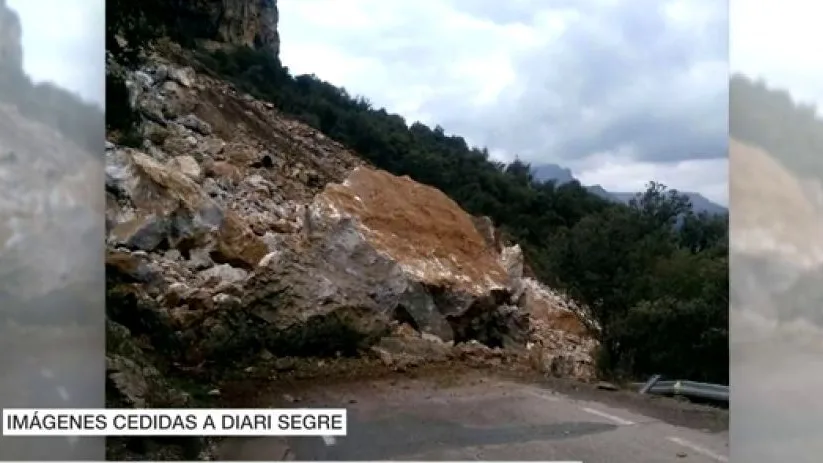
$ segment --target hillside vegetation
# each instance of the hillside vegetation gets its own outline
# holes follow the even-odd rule
[[[449,135],[441,128],[408,121],[311,75],[292,76],[274,55],[241,48],[235,51],[197,52],[204,69],[231,82],[257,98],[273,102],[278,109],[311,125],[349,147],[378,168],[439,188],[472,214],[489,216],[510,238],[523,246],[530,266],[541,280],[565,291],[590,308],[602,326],[601,367],[606,374],[639,377],[654,373],[725,383],[728,379],[728,327],[727,217],[693,214],[685,197],[654,182],[628,205],[610,203],[592,194],[575,181],[559,186],[533,180],[525,163],[504,164],[490,159],[487,150],[469,146],[462,137]],[[681,228],[673,226],[679,216],[686,216]],[[108,109],[127,113],[123,99],[119,108]],[[111,130],[127,130],[110,125]]]

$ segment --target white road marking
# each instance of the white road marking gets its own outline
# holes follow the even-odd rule
[[[524,390],[524,392],[528,394],[537,398],[554,402],[556,402],[560,401],[560,398],[554,396],[548,395],[530,390]]]
[[[336,438],[333,436],[321,436],[321,437],[323,441],[326,446],[332,446],[336,444]]]
[[[635,422],[591,408],[583,407],[582,410],[612,421],[620,425],[628,426],[636,424]],[[560,397],[553,396],[529,390],[525,390],[524,392],[534,397],[549,401],[556,402],[561,401]]]
[[[68,401],[70,398],[68,391],[62,386],[57,386],[57,391],[63,401]]]
[[[613,415],[592,408],[584,407],[583,406],[582,410],[587,412],[610,420],[620,425],[630,426],[635,424],[635,422]]]
[[[40,371],[40,373],[43,378],[50,379],[54,377],[53,372],[50,370],[46,368],[42,368]]]
[[[688,441],[679,437],[669,436],[666,440],[676,443],[693,451],[713,459],[720,462],[727,462],[730,460],[728,458],[722,455],[715,453],[710,450]]]

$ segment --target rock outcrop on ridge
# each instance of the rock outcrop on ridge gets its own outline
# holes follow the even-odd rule
[[[279,53],[280,40],[278,29],[279,14],[276,0],[163,0],[143,6],[149,11],[151,21],[165,27],[167,33],[187,42],[194,40],[205,40],[218,47],[228,47],[241,46],[266,51],[277,57]]]

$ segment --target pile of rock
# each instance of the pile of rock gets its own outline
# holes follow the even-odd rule
[[[282,356],[356,354],[398,335],[391,330],[399,321],[412,329],[404,339],[419,339],[430,354],[445,349],[460,357],[482,351],[469,347],[480,343],[487,352],[532,349],[546,373],[593,377],[591,354],[595,344],[583,312],[533,279],[523,277],[523,257],[518,246],[500,248],[486,235],[495,233],[489,221],[471,217],[441,191],[367,166],[344,147],[306,126],[282,117],[272,106],[237,92],[228,84],[160,60],[145,69],[128,75],[135,107],[143,116],[143,146],[139,149],[108,145],[106,153],[106,186],[107,260],[110,322],[128,329],[130,336],[168,350],[170,360],[189,365],[242,362],[263,350]],[[111,358],[112,374],[127,377],[125,361]]]

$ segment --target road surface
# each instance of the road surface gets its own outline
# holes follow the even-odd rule
[[[234,438],[223,441],[219,457],[228,460],[537,460],[581,461],[596,463],[715,463],[728,461],[728,431],[712,432],[672,425],[628,409],[609,405],[604,401],[576,398],[536,386],[485,377],[443,383],[443,379],[385,380],[314,388],[302,391],[302,396],[285,395],[288,403],[272,403],[272,406],[311,407],[344,407],[348,409],[348,436],[333,438],[308,437],[290,438]],[[601,391],[604,396],[616,393]]]

